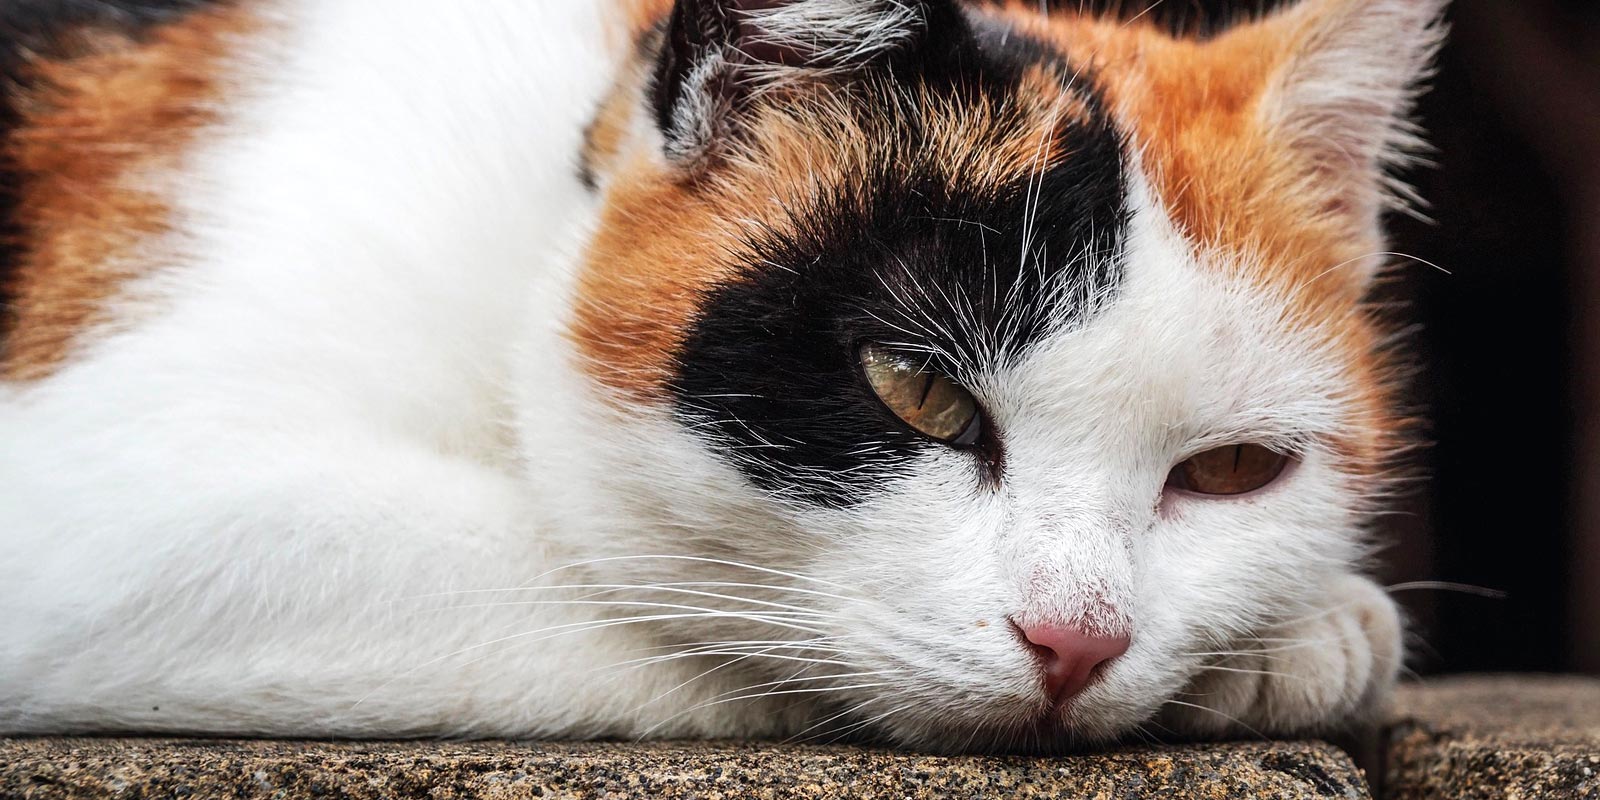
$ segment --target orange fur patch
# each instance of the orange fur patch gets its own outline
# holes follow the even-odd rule
[[[168,207],[152,177],[173,169],[198,133],[214,120],[220,70],[234,40],[254,27],[253,20],[234,7],[199,12],[149,31],[138,42],[107,31],[77,31],[68,57],[52,60],[38,59],[29,65],[30,88],[19,100],[21,122],[5,143],[6,153],[20,175],[18,218],[23,234],[17,274],[11,289],[14,301],[4,338],[0,378],[24,381],[48,376],[65,360],[86,330],[112,319],[107,304],[127,282],[160,268],[157,255],[145,249],[171,228]]]
[[[671,375],[672,359],[707,287],[730,269],[707,258],[719,234],[717,210],[664,173],[635,180],[611,192],[598,235],[590,246],[587,265],[578,283],[579,302],[573,335],[586,362],[586,370],[603,384],[644,400]]]
[[[583,147],[580,157],[580,164],[587,183],[594,183],[599,175],[611,173],[616,167],[616,161],[626,144],[629,128],[632,124],[638,83],[634,81],[620,81],[602,101],[599,109],[585,132]]]
[[[629,42],[635,41],[642,35],[668,16],[673,8],[673,0],[613,0],[619,16],[623,24],[625,36]]]

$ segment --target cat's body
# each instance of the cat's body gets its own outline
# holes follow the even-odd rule
[[[1360,304],[1378,260],[1382,170],[1409,141],[1401,116],[1436,37],[1437,4],[1420,0],[1319,0],[1222,41],[1226,58],[1136,25],[927,1],[691,2],[622,8],[587,0],[486,0],[429,8],[356,0],[181,4],[156,18],[99,3],[50,5],[56,49],[20,62],[7,151],[17,190],[0,397],[0,731],[188,731],[277,735],[830,736],[852,731],[940,749],[1101,741],[1151,721],[1182,734],[1323,729],[1357,718],[1392,682],[1401,650],[1394,606],[1359,573],[1363,523],[1400,435],[1380,330]],[[924,439],[875,402],[855,363],[864,341],[920,352],[977,396],[983,437],[957,448]],[[1167,473],[1208,448],[1260,442],[1295,458],[1265,489],[1224,499],[1173,487]],[[1264,95],[1306,139],[1244,134],[1230,115],[1265,119]],[[1065,678],[1042,666],[1079,664],[1062,631],[1114,648]],[[1163,96],[1186,79],[1207,90]]]

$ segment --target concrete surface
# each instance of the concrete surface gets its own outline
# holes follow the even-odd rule
[[[989,757],[948,758],[837,746],[789,746],[753,743],[671,743],[349,742],[176,739],[45,738],[0,740],[0,799],[113,798],[348,798],[355,800],[486,798],[705,798],[808,798],[1066,798],[1090,800],[1225,800],[1229,798],[1369,798],[1363,776],[1341,750],[1316,742],[1259,742],[1139,748],[1061,758]],[[1395,800],[1600,800],[1600,679],[1550,676],[1478,676],[1441,679],[1401,689],[1393,720],[1382,740],[1367,743],[1379,754],[1379,797]]]
[[[1223,798],[1368,798],[1360,773],[1339,750],[1316,743],[1268,743],[1144,749],[1058,759],[920,756],[852,748],[739,744],[374,743],[105,739],[0,740],[0,798],[111,798],[115,797],[431,799],[610,798],[929,798],[1028,798],[1208,800]]]
[[[1516,675],[1445,678],[1406,688],[1399,696],[1389,735],[1382,793],[1392,800],[1537,800],[1600,799],[1600,678]]]

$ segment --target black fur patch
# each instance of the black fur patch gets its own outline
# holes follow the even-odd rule
[[[21,186],[26,179],[9,156],[8,138],[20,121],[17,105],[18,97],[30,89],[33,82],[28,65],[31,58],[71,57],[65,40],[72,32],[87,29],[114,31],[139,39],[148,31],[200,7],[219,5],[227,0],[0,0],[0,358],[4,357],[4,333],[11,328],[11,290],[27,235],[16,219]]]
[[[1120,281],[1119,253],[1126,220],[1123,140],[1085,80],[1073,83],[1093,112],[1088,123],[1063,124],[1057,132],[1069,157],[998,187],[964,186],[959,177],[974,165],[932,163],[925,155],[914,111],[903,112],[899,124],[886,119],[887,89],[863,90],[855,100],[862,125],[878,132],[877,168],[822,198],[798,200],[788,209],[796,229],[745,243],[744,276],[709,295],[680,353],[674,389],[680,417],[761,488],[805,502],[840,507],[859,501],[917,454],[943,446],[911,432],[879,404],[858,369],[857,348],[866,341],[900,344],[928,353],[933,366],[960,380],[1013,360],[1057,327],[1083,320]],[[1021,71],[1014,59],[1050,57],[1026,47],[996,51],[963,24],[958,42],[947,28],[940,48],[900,62],[885,83],[924,82],[947,96],[974,98],[1008,91]],[[972,458],[975,485],[998,473],[1002,431],[993,431]]]

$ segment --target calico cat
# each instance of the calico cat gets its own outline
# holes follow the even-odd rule
[[[1305,0],[1205,39],[1176,37],[1149,23],[1010,0],[475,0],[445,5],[367,0],[27,0],[4,9],[5,320],[0,370],[0,731],[130,731],[303,736],[854,737],[931,750],[1058,749],[1147,734],[1201,737],[1331,731],[1369,718],[1392,686],[1404,652],[1397,607],[1361,570],[1372,548],[1365,527],[1390,491],[1409,436],[1392,333],[1364,298],[1386,264],[1381,215],[1409,198],[1392,174],[1420,144],[1407,115],[1441,37],[1442,0]]]

